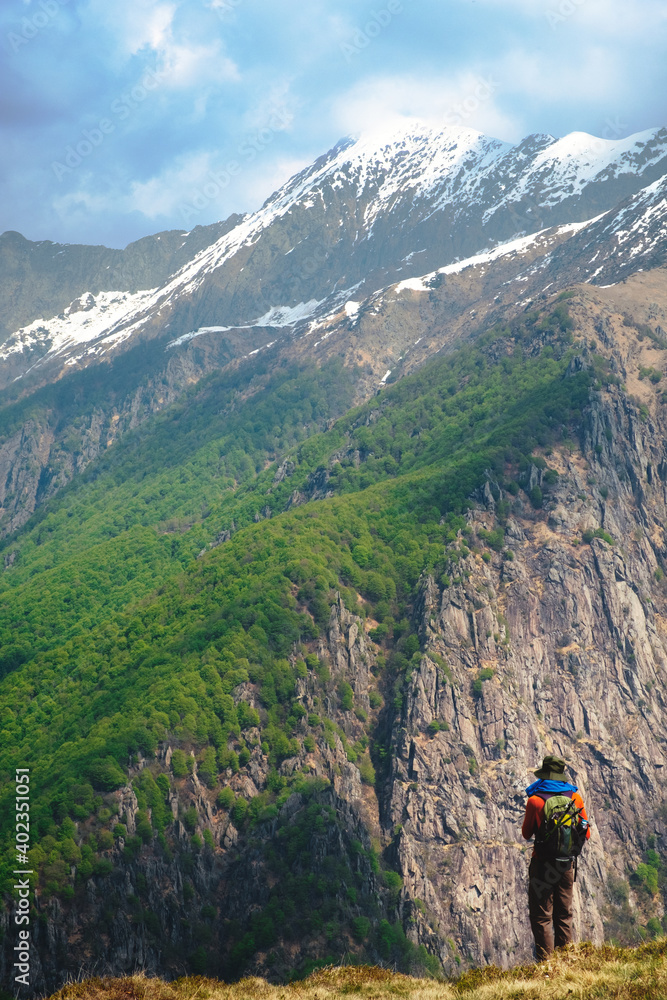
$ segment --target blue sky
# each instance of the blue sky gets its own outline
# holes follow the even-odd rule
[[[123,246],[142,236],[172,228],[188,229],[257,208],[280,183],[332,146],[342,136],[414,116],[432,123],[457,121],[505,140],[517,141],[530,132],[548,132],[559,136],[578,129],[611,139],[667,122],[667,3],[662,0],[360,0],[3,0],[0,12],[0,140],[1,230],[16,229],[29,238]]]

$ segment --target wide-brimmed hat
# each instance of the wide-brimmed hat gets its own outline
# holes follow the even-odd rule
[[[533,772],[538,779],[562,781],[565,780],[564,774],[566,763],[562,758],[554,755],[548,755],[543,758],[542,766]]]

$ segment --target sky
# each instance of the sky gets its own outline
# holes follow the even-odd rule
[[[256,209],[278,186],[346,136],[393,126],[402,118],[420,118],[430,125],[462,124],[513,143],[535,131],[560,136],[579,130],[612,140],[667,122],[667,0],[240,0],[0,0],[0,231],[17,230],[29,239],[122,247],[141,237],[169,229],[187,230]]]

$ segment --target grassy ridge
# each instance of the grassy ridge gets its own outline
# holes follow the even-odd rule
[[[95,979],[67,985],[49,1000],[194,1000],[293,1000],[340,1000],[351,997],[367,1000],[401,997],[405,1000],[489,1000],[663,1000],[667,995],[667,944],[664,938],[633,950],[606,946],[598,949],[586,944],[559,951],[549,962],[503,971],[493,967],[469,972],[457,981],[444,982],[431,979],[416,979],[373,967],[348,967],[323,969],[301,982],[277,986],[260,979],[245,979],[232,985],[198,977],[181,979],[171,983],[139,976],[116,979]]]

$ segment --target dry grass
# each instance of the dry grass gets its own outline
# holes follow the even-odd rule
[[[64,986],[51,1000],[337,1000],[344,997],[358,997],[362,1000],[390,1000],[394,997],[412,1000],[577,1000],[667,1000],[667,939],[663,938],[634,949],[622,949],[609,946],[598,948],[585,944],[561,951],[548,962],[504,971],[491,967],[470,971],[456,981],[440,982],[433,980],[412,978],[374,967],[338,967],[325,969],[289,986],[274,986],[259,978],[249,978],[230,985],[201,977],[185,978],[169,983],[139,975],[115,979],[93,979]]]

